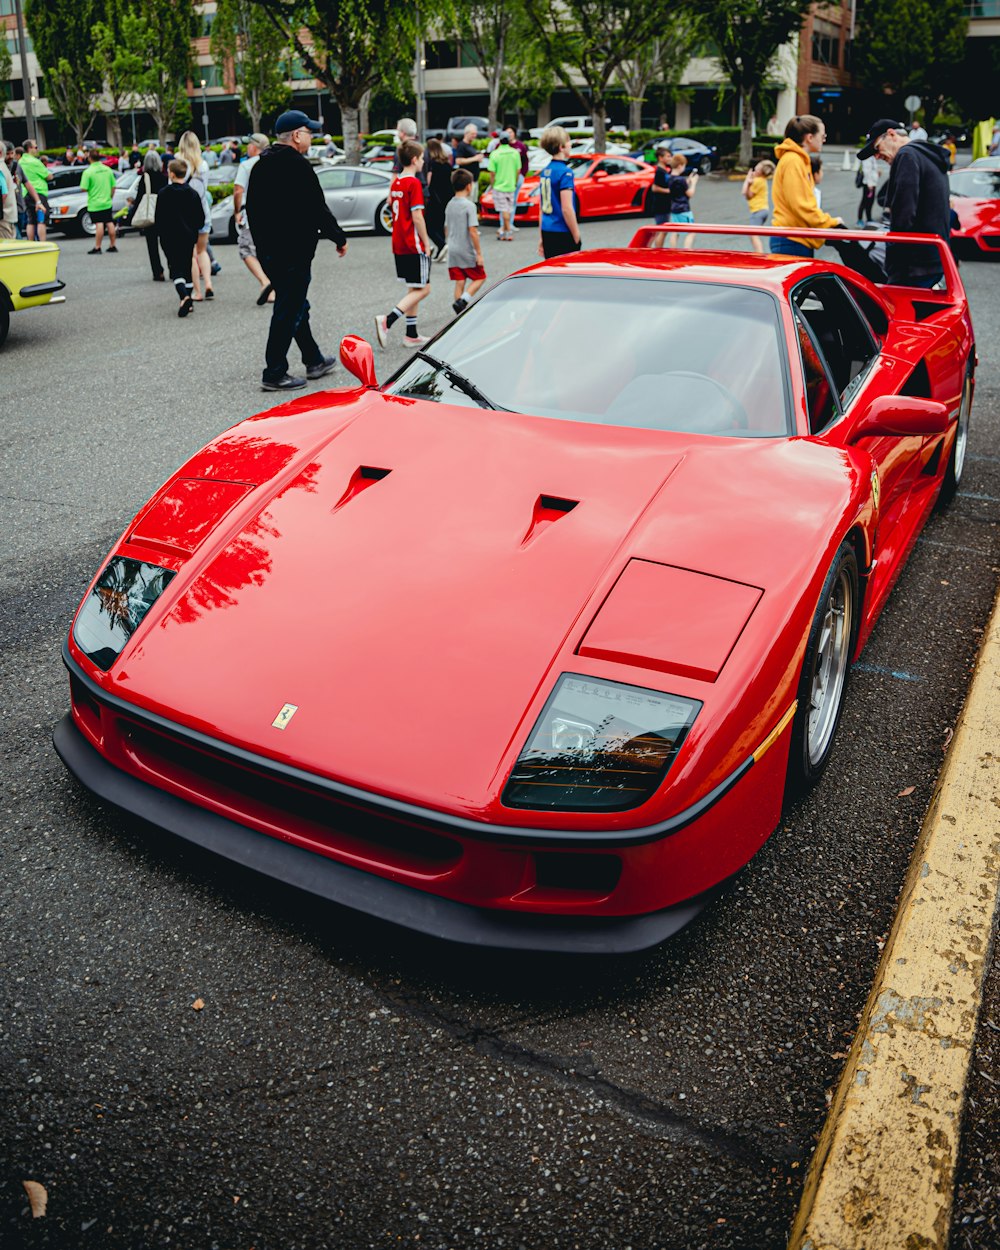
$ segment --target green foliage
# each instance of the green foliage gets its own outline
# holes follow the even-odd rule
[[[135,14],[144,24],[145,36],[138,90],[153,118],[161,143],[168,133],[180,131],[190,122],[191,111],[186,92],[186,82],[192,71],[191,40],[197,29],[192,0],[135,0]]]
[[[913,92],[936,104],[947,91],[949,80],[964,59],[966,26],[963,0],[867,0],[860,8],[857,38],[855,42],[855,72],[865,85],[881,89],[887,88],[900,94]]]
[[[221,184],[211,184],[206,188],[211,198],[213,204],[217,203],[228,196],[233,194],[234,187],[234,183],[225,183]]]
[[[263,112],[277,112],[288,102],[291,93],[284,80],[282,63],[287,57],[289,45],[284,35],[260,6],[252,0],[219,0],[211,35],[210,47],[216,59],[231,61],[244,113],[249,117],[251,130],[259,131]]]
[[[0,42],[0,82],[5,84],[12,74],[12,59],[10,51],[5,40]],[[6,114],[8,101],[4,92],[0,88],[0,119]]]
[[[96,0],[25,0],[24,17],[32,38],[36,55],[46,79],[49,100],[58,119],[73,129],[78,143],[84,139],[95,121],[102,76],[95,71],[90,61],[92,46],[91,28],[103,14],[103,5]]]
[[[143,84],[144,54],[149,37],[147,21],[125,6],[124,0],[115,0],[108,7],[108,22],[97,22],[92,29],[93,49],[89,59],[94,72],[103,78],[104,90],[111,102],[111,107],[120,135],[122,111],[134,106]]]

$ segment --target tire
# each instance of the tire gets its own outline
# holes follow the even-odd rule
[[[712,172],[712,164],[711,159],[708,155],[704,155],[699,161],[698,168],[698,173],[704,177]]]
[[[0,298],[0,347],[2,347],[9,333],[10,319],[10,310],[4,299]]]
[[[958,426],[948,463],[946,467],[938,502],[939,507],[947,506],[955,496],[962,479],[966,458],[968,434],[974,388],[974,370],[971,355],[963,384],[962,396],[958,419]]]
[[[859,621],[860,599],[857,561],[851,543],[843,542],[825,579],[810,629],[797,693],[798,705],[793,723],[788,770],[788,791],[793,795],[805,792],[817,783],[830,757],[844,701]]]
[[[93,221],[88,210],[83,210],[78,216],[77,220],[80,233],[88,237],[92,238],[96,237],[96,225]]]
[[[373,224],[375,233],[379,235],[384,235],[391,234],[392,230],[392,219],[391,210],[387,200],[381,203],[375,211]]]

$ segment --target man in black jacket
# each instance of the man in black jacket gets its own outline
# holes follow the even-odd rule
[[[335,358],[324,356],[311,332],[307,294],[311,278],[311,265],[320,236],[333,240],[341,257],[347,253],[347,238],[328,206],[314,170],[304,155],[309,151],[312,133],[318,133],[323,127],[296,109],[281,114],[275,123],[276,143],[265,149],[250,176],[247,194],[247,215],[258,258],[275,293],[262,381],[264,391],[285,391],[306,386],[306,378],[289,375],[287,355],[293,337],[299,347],[309,380],[324,376],[336,366]]]
[[[866,144],[858,154],[860,161],[874,154],[891,167],[885,198],[892,231],[936,235],[948,242],[950,238],[950,214],[947,151],[928,141],[910,139],[905,124],[889,119],[879,119],[870,130]],[[892,244],[886,247],[887,280],[890,284],[929,288],[936,286],[944,277],[939,249],[929,245]]]

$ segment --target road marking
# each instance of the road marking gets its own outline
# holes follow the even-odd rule
[[[1000,884],[1000,599],[998,595],[965,705],[912,858],[894,923],[862,1018],[806,1180],[802,1201],[790,1235],[789,1250],[898,1250],[908,1246],[944,1250],[948,1244],[961,1119]]]
[[[964,492],[959,492],[959,498],[970,499],[979,501],[1000,502],[1000,497],[995,497],[990,495],[978,493]]]
[[[895,679],[907,682],[919,683],[925,681],[924,677],[904,671],[891,669],[883,666],[865,663],[858,663],[853,666],[853,671],[889,676]]]

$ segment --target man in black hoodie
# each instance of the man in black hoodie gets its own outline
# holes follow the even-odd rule
[[[263,151],[250,177],[247,193],[247,216],[258,258],[275,293],[262,381],[264,391],[285,391],[306,386],[306,378],[289,375],[287,355],[293,337],[299,347],[309,380],[324,376],[336,366],[335,357],[325,357],[311,333],[307,293],[311,278],[311,265],[320,236],[333,240],[341,257],[347,253],[347,238],[328,206],[315,172],[305,155],[309,150],[312,135],[323,128],[297,109],[280,114],[275,124],[276,142]]]
[[[937,235],[948,243],[950,236],[950,214],[947,151],[927,141],[910,139],[904,123],[880,118],[869,131],[866,144],[858,154],[860,161],[874,155],[891,166],[885,199],[892,232],[900,232]],[[944,278],[940,250],[929,245],[895,244],[886,247],[887,280],[890,284],[932,288]]]

